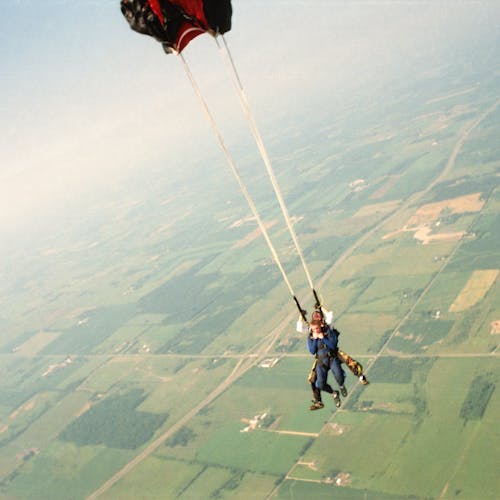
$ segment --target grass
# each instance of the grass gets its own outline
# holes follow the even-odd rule
[[[99,308],[84,315],[77,324],[70,328],[40,351],[43,354],[60,354],[64,355],[69,353],[86,354],[92,352],[95,347],[107,338],[117,329],[125,323],[137,313],[135,305],[129,304],[121,304],[113,306]]]
[[[227,490],[236,489],[238,486],[241,474],[234,472],[234,469],[229,468],[205,467],[193,480],[185,489],[179,492],[179,496],[184,496],[187,498],[213,498],[219,496],[223,491]]]
[[[83,498],[97,487],[118,468],[124,465],[131,457],[131,453],[99,447],[77,447],[71,444],[64,444],[54,441],[48,448],[25,464],[22,475],[13,474],[7,483],[10,494],[23,498],[50,498],[56,500],[63,500],[68,498],[69,490],[74,498]]]
[[[470,275],[468,269],[464,269],[452,271],[447,268],[435,279],[430,288],[420,302],[415,311],[418,313],[427,312],[432,314],[438,311],[445,319],[453,317],[447,314],[451,305],[459,292],[465,285]]]
[[[353,500],[364,500],[367,498],[375,500],[401,500],[401,495],[391,495],[384,491],[379,491],[364,489],[358,489],[350,487],[340,487],[330,484],[312,482],[301,480],[287,480],[279,489],[276,498],[280,499],[301,498],[308,498],[312,497],[318,499],[325,499],[337,498]]]
[[[364,313],[345,313],[336,324],[337,329],[341,332],[339,343],[343,350],[352,355],[368,354],[378,352],[382,340],[388,330],[392,331],[395,327],[398,321],[398,316],[388,314]]]
[[[357,386],[348,374],[350,401],[336,412],[330,397],[322,411],[309,412],[310,391],[306,378],[311,362],[304,343],[283,320],[295,309],[261,238],[240,249],[231,247],[253,229],[253,224],[229,231],[228,225],[249,212],[232,191],[216,199],[219,185],[206,186],[207,180],[179,190],[185,202],[160,205],[149,199],[133,206],[112,205],[113,223],[98,236],[90,227],[77,241],[62,232],[35,250],[30,273],[23,273],[3,308],[0,375],[0,424],[10,426],[0,437],[9,439],[0,451],[0,496],[27,498],[84,498],[135,456],[142,445],[165,432],[229,376],[238,360],[221,358],[223,352],[242,354],[282,325],[283,332],[268,356],[284,355],[273,369],[253,367],[190,420],[184,427],[102,496],[106,498],[266,498],[279,482],[277,498],[378,498],[427,497],[490,498],[498,491],[498,424],[499,407],[497,358],[490,355],[499,342],[490,332],[490,322],[500,319],[498,278],[478,303],[461,312],[448,310],[472,274],[479,270],[498,268],[498,224],[499,196],[492,186],[497,183],[498,153],[491,139],[498,136],[497,122],[488,122],[488,128],[477,127],[459,156],[455,171],[408,209],[391,218],[328,275],[320,292],[335,312],[341,347],[353,356],[376,354],[409,310],[417,304],[389,345],[389,349],[418,354],[416,358],[379,357],[368,372],[370,386]],[[327,143],[294,156],[294,148],[283,144],[282,173],[293,213],[305,217],[295,225],[315,280],[321,280],[340,254],[411,195],[434,181],[457,141],[459,128],[473,116],[449,117],[452,106],[447,100],[429,104],[419,93],[422,103],[394,102],[385,123],[353,128],[357,134],[336,143],[337,152]],[[461,242],[421,244],[409,232],[383,236],[401,229],[423,204],[481,191],[487,202],[481,213],[443,218],[444,231],[468,228],[475,235]],[[292,281],[307,309],[312,302],[300,265],[281,225],[271,228]],[[137,427],[146,413],[154,423],[133,450],[118,449]],[[95,416],[102,394],[109,403],[131,390],[141,394],[126,408],[116,405]],[[72,431],[86,419],[89,425],[78,445],[56,439],[62,430]],[[73,364],[42,379],[41,375],[51,363],[60,363],[68,353],[76,353]],[[350,484],[342,488],[321,482],[341,471],[349,473]],[[255,416],[267,413],[267,423],[251,432],[240,432]],[[353,194],[348,183],[360,175],[369,187]],[[71,260],[46,251],[59,247],[71,248]],[[169,189],[160,175],[156,194],[162,201]],[[464,97],[484,107],[487,98],[471,93]],[[277,208],[265,200],[266,214],[278,219]],[[440,77],[434,84],[439,95],[448,93]],[[438,130],[440,115],[447,117],[447,129]],[[201,202],[204,210],[195,212],[191,198]],[[374,140],[379,134],[391,135],[391,139]],[[314,463],[316,469],[296,463],[300,461]],[[301,185],[302,177],[319,175]],[[96,403],[85,415],[86,402]],[[112,423],[100,436],[103,422]],[[484,150],[485,162],[476,154]]]
[[[221,499],[234,500],[246,500],[251,497],[258,498],[264,498],[273,488],[276,481],[276,477],[268,474],[260,474],[247,472],[242,475],[238,474],[236,484],[227,482],[223,489],[217,492]]]
[[[416,369],[414,381],[421,379],[420,370],[426,371],[424,390],[427,417],[415,427],[416,408],[412,413],[403,415],[396,413],[384,415],[369,409],[353,420],[348,413],[342,413],[336,421],[346,427],[343,435],[331,436],[324,433],[305,454],[304,461],[317,463],[322,479],[332,470],[342,470],[350,473],[353,487],[371,492],[384,492],[388,495],[405,495],[437,496],[444,486],[446,478],[455,476],[455,462],[449,460],[449,456],[457,456],[469,446],[468,442],[475,439],[475,430],[468,426],[464,428],[456,418],[465,395],[457,381],[471,380],[477,370],[483,368],[481,360],[457,360],[440,360],[430,370],[424,365]],[[378,384],[375,391],[371,385],[364,391],[363,397],[374,401],[376,407],[378,397],[381,402],[412,400],[411,384]],[[466,472],[469,481],[477,482],[472,472]],[[429,462],[428,449],[433,449],[432,468]],[[486,467],[486,474],[492,473],[493,464]],[[338,449],[348,449],[349,453],[339,454]],[[370,453],[365,450],[369,441]],[[490,404],[499,404],[497,398]],[[294,477],[300,472],[294,468]],[[425,486],[421,479],[426,476]],[[484,418],[489,418],[486,410]],[[462,439],[456,439],[457,433]],[[491,491],[491,484],[486,490]]]
[[[491,444],[499,441],[500,435],[496,423],[500,409],[500,399],[497,394],[491,400],[480,422],[472,422],[465,424],[471,434],[456,465],[455,473],[450,477],[448,489],[448,497],[459,494],[465,498],[477,495],[483,498],[494,498],[497,494],[499,484],[497,466],[500,459],[500,450]]]
[[[440,343],[448,334],[454,324],[454,320],[447,320],[432,318],[427,314],[418,316],[414,314],[409,320],[405,322],[389,343],[388,348],[394,351],[406,353],[410,353],[427,352],[427,349],[437,343]]]
[[[239,430],[243,427],[238,423],[227,425],[213,433],[208,442],[199,449],[196,456],[198,460],[208,464],[229,467],[239,470],[278,475],[286,473],[294,462],[295,458],[309,441],[309,437],[283,435],[274,433],[257,431],[243,433]]]
[[[203,465],[182,463],[151,457],[138,465],[134,470],[101,497],[106,499],[121,498],[125,499],[148,498],[156,499],[165,498],[174,498],[190,484],[205,468]]]
[[[419,296],[422,290],[429,281],[429,276],[425,275],[406,275],[402,281],[401,276],[388,276],[376,277],[356,301],[356,303],[350,310],[354,311],[376,313],[392,313],[400,316],[406,312]]]
[[[114,358],[111,358],[94,370],[88,375],[83,384],[83,388],[94,393],[107,393],[117,382],[126,377],[135,370],[137,364],[141,362],[140,358],[126,357],[118,357]]]

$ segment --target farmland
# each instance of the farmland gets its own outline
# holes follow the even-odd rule
[[[282,144],[273,134],[280,179],[290,200],[297,233],[326,306],[333,308],[341,346],[363,364],[371,384],[362,386],[348,373],[348,396],[339,410],[325,397],[325,409],[310,413],[307,376],[312,360],[294,326],[297,314],[270,256],[228,177],[200,170],[193,185],[178,183],[177,195],[184,203],[165,196],[173,180],[160,177],[144,192],[133,191],[139,179],[128,180],[122,191],[136,195],[94,201],[93,212],[100,215],[83,225],[60,224],[19,261],[17,252],[8,253],[1,287],[3,312],[0,333],[0,496],[8,498],[307,498],[494,498],[499,490],[499,360],[500,282],[499,103],[495,85],[471,86],[470,78],[447,73],[446,67],[435,68],[440,86],[431,78],[421,95],[407,94],[388,109],[373,105],[372,114],[385,117],[382,125],[367,122],[336,141],[316,143],[315,154],[306,154],[307,143]],[[265,209],[266,223],[306,309],[313,304],[298,260],[260,173],[248,179]],[[335,137],[338,124],[325,111],[324,135]],[[315,181],[304,188],[303,178],[314,175]],[[197,160],[216,163],[218,159],[201,157]],[[263,360],[277,360],[263,368]]]

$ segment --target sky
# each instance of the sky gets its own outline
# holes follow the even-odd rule
[[[0,33],[0,240],[12,237],[84,198],[149,164],[165,161],[165,173],[198,157],[213,138],[178,57],[165,54],[154,40],[131,31],[119,11],[119,0],[3,0]],[[433,1],[233,0],[233,27],[226,37],[259,124],[270,128],[275,120],[292,120],[306,109],[313,114],[322,101],[352,99],[363,86],[369,88],[411,70],[412,62],[448,50],[452,52],[472,43],[477,35],[500,29],[500,1]],[[228,76],[210,36],[195,38],[183,54],[229,134],[233,118],[240,112],[237,101],[229,97]]]

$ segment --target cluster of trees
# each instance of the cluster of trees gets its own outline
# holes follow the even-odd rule
[[[185,447],[192,440],[197,436],[195,432],[190,428],[188,427],[183,427],[178,431],[165,442],[165,445],[172,448],[177,446],[181,446]]]
[[[490,379],[493,375],[489,373],[487,374],[478,376],[472,381],[466,398],[460,410],[460,417],[466,422],[469,420],[478,420],[482,418],[490,399],[495,389],[495,384]]]
[[[497,184],[497,182],[495,174],[487,173],[489,174],[477,175],[469,175],[443,182],[437,185],[429,195],[423,200],[426,202],[436,202],[449,199],[456,198],[478,192],[487,193],[491,191],[491,187]]]
[[[150,440],[157,428],[161,426],[168,417],[168,414],[156,414],[137,411],[136,407],[145,399],[144,391],[140,389],[134,389],[125,394],[109,396],[91,408],[68,426],[59,436],[62,440],[74,442],[79,446],[103,444],[108,447],[126,449],[135,449],[144,443]]]
[[[376,362],[370,372],[370,378],[375,380],[380,383],[397,383],[406,384],[411,382],[414,369],[418,368],[422,361],[417,359],[412,360],[394,357],[381,357]]]
[[[58,337],[41,351],[41,354],[57,354],[64,355],[70,353],[75,353],[84,354],[91,353],[93,349],[110,336],[137,313],[134,305],[126,304],[118,304],[109,306],[101,307],[87,313],[79,318],[79,322],[62,333],[64,334]]]

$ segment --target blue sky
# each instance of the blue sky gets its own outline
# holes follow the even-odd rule
[[[192,145],[208,139],[210,132],[178,58],[165,55],[154,40],[131,31],[119,12],[119,0],[10,0],[3,2],[0,29],[1,148],[0,153],[0,234],[23,229],[48,209],[61,209],[87,192],[111,182],[118,176],[171,155],[189,162]],[[499,2],[443,2],[288,0],[233,0],[233,30],[226,35],[259,123],[270,124],[275,116],[292,116],[314,99],[333,99],[354,93],[361,85],[395,76],[416,57],[426,57],[449,46],[459,46],[476,33],[492,32],[500,25]],[[229,124],[239,110],[237,102],[229,97],[228,79],[209,36],[194,40],[184,53],[222,121]]]

